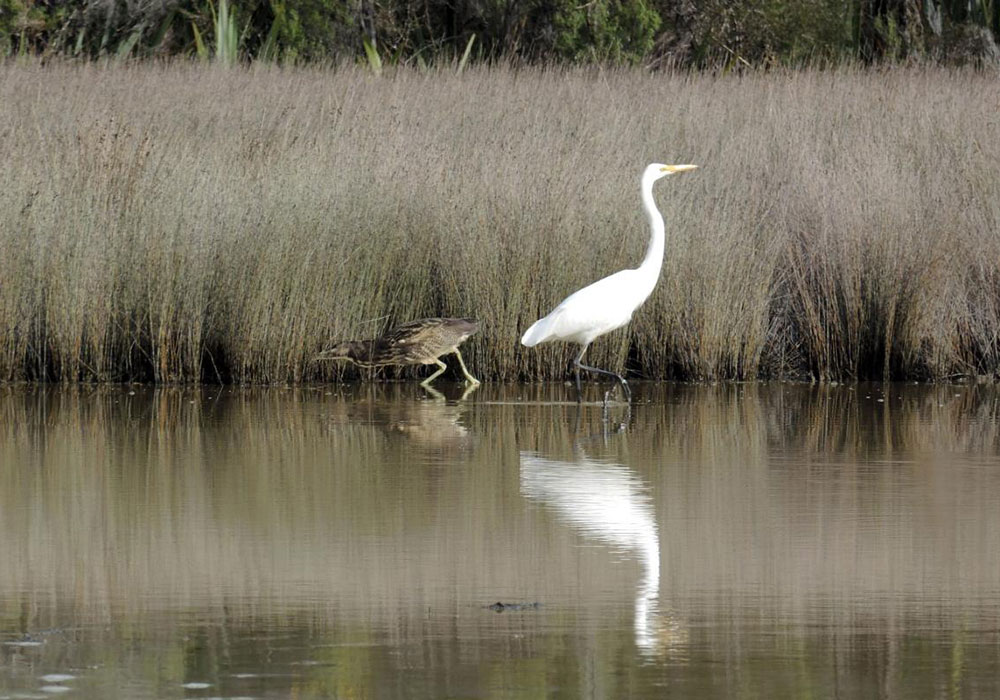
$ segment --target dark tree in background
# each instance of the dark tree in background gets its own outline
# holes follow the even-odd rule
[[[554,61],[704,67],[790,65],[859,59],[866,63],[920,59],[956,63],[1000,64],[1000,0],[0,0],[0,54],[56,55],[87,58],[112,57],[209,56],[217,33],[218,3],[228,2],[235,16],[242,60],[308,61],[363,58],[365,39],[385,62],[415,64],[453,60],[469,48],[472,60]]]
[[[996,0],[855,0],[855,36],[859,58],[869,63],[886,59],[909,59],[927,56],[950,63],[980,62],[997,63],[1000,59],[996,41],[1000,33],[1000,3]]]

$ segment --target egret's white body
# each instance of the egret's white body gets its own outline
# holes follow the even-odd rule
[[[565,299],[545,317],[535,322],[522,336],[521,343],[528,347],[552,340],[588,345],[598,337],[626,325],[630,320],[634,311],[649,297],[657,278],[652,275],[652,284],[648,284],[648,271],[640,268],[620,271],[591,284],[575,292]],[[657,265],[654,271],[657,275],[661,266]]]
[[[658,280],[664,255],[664,222],[652,194],[654,182],[668,175],[694,169],[695,165],[666,165],[653,163],[644,170],[641,181],[642,202],[649,220],[650,238],[645,257],[638,268],[623,270],[595,282],[575,292],[562,301],[551,313],[535,322],[522,336],[521,343],[528,348],[550,340],[576,343],[582,347],[574,362],[579,400],[580,396],[579,368],[587,369],[616,377],[621,383],[628,397],[630,395],[626,381],[617,374],[581,364],[581,359],[590,343],[598,337],[626,325],[634,312],[651,294]]]

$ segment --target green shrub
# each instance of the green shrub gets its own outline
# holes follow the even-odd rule
[[[583,4],[571,2],[562,7],[556,16],[556,30],[555,51],[558,56],[576,61],[591,61],[635,64],[642,61],[652,49],[656,33],[660,25],[660,16],[645,0],[593,0]]]
[[[701,66],[734,65],[796,65],[841,59],[853,53],[851,7],[840,0],[706,0],[695,5],[675,0],[660,0],[659,11],[665,19],[664,30],[659,39],[659,51],[676,63]]]
[[[860,58],[865,61],[906,60],[923,57],[950,63],[1000,64],[1000,0],[850,0],[593,0],[583,3],[567,0],[361,0],[239,0],[230,7],[240,19],[236,32],[239,54],[249,60],[328,61],[345,58],[364,59],[363,34],[389,64],[427,64],[457,61],[475,35],[473,60],[554,61],[699,66],[797,65]],[[95,58],[191,55],[214,36],[215,0],[70,0],[55,2],[0,0],[0,51]]]

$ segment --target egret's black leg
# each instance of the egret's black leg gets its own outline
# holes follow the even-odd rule
[[[620,375],[611,371],[590,366],[583,364],[581,360],[588,346],[583,346],[574,361],[574,368],[576,373],[576,377],[578,393],[578,403],[582,401],[582,395],[579,374],[579,370],[582,369],[612,377],[619,381],[623,389],[627,401],[630,405],[631,399],[631,392],[625,379]],[[605,405],[607,402],[607,393],[605,396]]]
[[[626,380],[620,375],[611,371],[598,368],[582,364],[583,363],[577,363],[579,368],[608,376],[617,379],[623,389],[627,402],[631,402],[631,393]]]
[[[577,398],[578,404],[582,404],[582,389],[580,376],[581,360],[583,355],[586,351],[588,345],[584,345],[576,357],[573,362],[577,392]]]

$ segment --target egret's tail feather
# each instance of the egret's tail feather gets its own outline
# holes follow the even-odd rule
[[[523,346],[532,347],[545,340],[548,334],[547,331],[546,317],[535,322],[522,336],[520,341]]]

